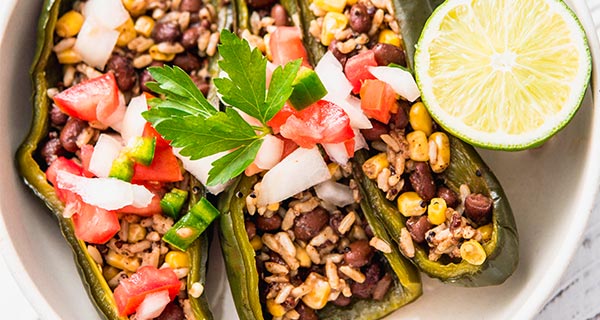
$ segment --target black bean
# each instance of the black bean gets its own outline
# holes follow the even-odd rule
[[[271,5],[277,1],[274,0],[248,0],[247,3],[250,7],[257,9],[258,8],[263,8]]]
[[[254,223],[252,221],[246,220],[245,223],[245,229],[249,239],[255,238],[253,237],[256,236],[256,227]]]
[[[410,105],[407,101],[403,100],[399,100],[396,102],[398,105],[398,109],[397,113],[393,114],[390,121],[396,129],[403,129],[407,127],[409,123],[408,113],[407,109],[408,111],[410,109]]]
[[[349,246],[349,250],[344,255],[344,259],[345,263],[352,267],[360,268],[367,264],[371,259],[373,257],[374,251],[367,240],[358,240],[353,242]]]
[[[329,218],[326,210],[320,207],[318,207],[313,210],[309,212],[300,214],[295,220],[293,230],[295,237],[300,240],[307,241],[311,239],[316,236],[325,225],[328,222]]]
[[[183,33],[181,41],[181,45],[185,48],[189,50],[195,48],[196,48],[201,31],[201,27],[199,25],[195,25],[190,27],[186,30]]]
[[[107,69],[114,72],[114,73],[119,89],[124,92],[131,90],[135,84],[137,80],[137,75],[134,68],[131,60],[125,57],[118,54],[112,54],[107,63]]]
[[[329,216],[329,225],[338,235],[342,235],[339,232],[339,228],[340,224],[344,217],[339,211],[337,211]]]
[[[459,199],[457,193],[445,186],[439,186],[437,192],[437,197],[444,199],[446,203],[447,207],[454,208],[459,204]]]
[[[61,131],[59,139],[64,149],[70,152],[76,152],[79,148],[76,143],[78,137],[81,133],[87,126],[87,123],[84,121],[76,118],[70,117],[65,125]]]
[[[196,70],[200,69],[201,65],[199,58],[195,55],[189,52],[187,52],[180,54],[176,55],[176,56],[173,61],[173,64],[178,66],[184,70],[189,73],[195,70]]]
[[[164,42],[173,42],[177,41],[181,34],[179,27],[177,24],[169,22],[157,22],[154,27],[151,34],[152,39],[157,43]]]
[[[191,76],[192,80],[203,94],[205,97],[207,96],[210,89],[210,85],[209,84],[208,79],[194,75]]]
[[[277,26],[284,26],[288,24],[288,17],[287,12],[286,12],[284,7],[280,4],[275,4],[271,9],[271,13],[270,11],[271,16],[274,20],[274,24]]]
[[[366,299],[370,298],[379,280],[380,266],[376,264],[369,265],[364,273],[366,278],[363,283],[352,282],[351,287],[351,292],[354,297],[362,299]]]
[[[385,296],[391,286],[392,282],[392,276],[388,273],[386,273],[377,283],[372,293],[372,298],[375,300],[382,300]]]
[[[281,227],[282,217],[275,213],[272,217],[267,217],[259,215],[256,219],[256,226],[259,230],[264,231],[273,231],[277,230]]]
[[[178,320],[185,319],[185,315],[182,308],[174,302],[172,302],[168,304],[160,315],[156,320]]]
[[[201,8],[202,4],[202,0],[182,0],[180,6],[180,11],[194,12],[198,12]]]
[[[148,92],[152,92],[148,87],[147,88],[145,83],[154,81],[153,77],[151,75],[147,69],[145,69],[141,72],[140,77],[140,88],[144,91]]]
[[[356,32],[361,33],[365,33],[369,31],[372,24],[372,20],[365,5],[361,3],[356,3],[351,7],[350,11],[349,24],[352,29]]]
[[[340,63],[341,63],[342,67],[344,67],[346,62],[348,58],[348,55],[341,52],[337,47],[338,40],[334,39],[330,44],[328,48]]]
[[[482,225],[488,223],[491,217],[493,207],[493,203],[492,199],[482,194],[471,194],[465,198],[465,213],[468,218],[478,225]]]
[[[386,125],[380,122],[375,120],[371,120],[372,126],[372,128],[368,129],[362,129],[360,130],[364,137],[367,141],[375,141],[380,140],[380,136],[383,134],[387,134],[389,131],[389,127]]]
[[[435,197],[436,193],[436,185],[435,185],[429,164],[425,162],[416,162],[414,171],[410,175],[409,179],[412,187],[418,194],[423,200],[428,201]]]
[[[318,320],[319,318],[314,310],[300,302],[296,308],[296,312],[298,312],[299,316],[299,320]]]
[[[340,294],[337,299],[333,301],[333,304],[337,306],[343,307],[348,305],[352,302],[351,297],[347,297],[342,294]]]
[[[58,127],[62,126],[66,123],[68,119],[68,115],[60,110],[57,106],[53,104],[51,109],[50,112],[50,118],[51,124]]]
[[[406,223],[406,227],[410,234],[412,238],[415,242],[420,243],[425,240],[425,235],[428,230],[432,228],[432,224],[428,220],[427,216],[424,215],[419,217],[412,217],[408,219]]]
[[[373,47],[374,57],[378,65],[383,66],[388,66],[391,62],[402,66],[406,66],[406,61],[404,51],[398,47],[390,44],[382,43],[378,43]]]
[[[57,137],[55,137],[48,140],[44,145],[40,151],[41,155],[44,159],[47,165],[51,165],[52,162],[57,159],[57,157],[65,155],[66,152],[62,145],[60,141]]]

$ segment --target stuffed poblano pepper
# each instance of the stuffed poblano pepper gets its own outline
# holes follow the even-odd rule
[[[316,145],[347,143],[342,152],[354,149],[354,132],[343,109],[320,99],[327,93],[310,64],[301,39],[301,30],[292,23],[294,15],[285,10],[289,3],[263,3],[238,1],[234,3],[237,15],[238,34],[263,53],[269,59],[263,73],[296,59],[302,59],[302,65],[294,78],[292,91],[283,108],[267,123],[269,132],[255,158],[242,175],[220,199],[220,238],[231,288],[239,317],[245,319],[378,319],[416,299],[422,292],[418,271],[400,253],[380,221],[375,216],[367,199],[361,199],[348,162],[344,166],[329,160]],[[306,136],[308,127],[322,131],[314,136]],[[272,73],[269,91],[276,85],[277,74]],[[287,125],[289,117],[297,118],[296,127]],[[221,53],[226,60],[228,56],[222,48]]]
[[[208,250],[208,236],[200,233],[215,216],[216,210],[203,198],[204,190],[194,177],[183,169],[173,149],[140,115],[148,109],[149,88],[145,86],[151,78],[146,66],[175,65],[191,75],[188,87],[205,94],[209,93],[209,82],[215,71],[210,61],[215,54],[219,30],[228,19],[218,19],[217,15],[226,10],[215,3],[198,1],[130,1],[110,0],[70,1],[46,0],[40,16],[36,57],[31,72],[34,84],[34,116],[29,134],[18,151],[17,162],[25,181],[53,212],[67,241],[71,247],[83,281],[101,316],[107,319],[213,319],[203,292]]]
[[[447,134],[433,121],[419,98],[420,94],[410,70],[415,43],[427,18],[439,1],[420,2],[395,0],[344,2],[337,7],[326,1],[298,1],[297,6],[302,11],[302,24],[306,43],[317,43],[310,52],[313,61],[320,61],[316,69],[329,92],[324,99],[343,105],[353,113],[360,109],[367,119],[356,117],[354,122],[369,146],[368,151],[362,150],[354,157],[354,172],[364,196],[371,202],[374,210],[402,251],[420,270],[443,281],[468,286],[482,286],[500,284],[512,274],[518,264],[518,236],[512,212],[500,184],[472,147]]]

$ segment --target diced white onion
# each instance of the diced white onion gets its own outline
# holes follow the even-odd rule
[[[159,317],[166,307],[170,301],[169,290],[163,290],[156,292],[147,294],[142,302],[136,310],[135,319],[138,320],[146,320],[153,319]]]
[[[130,17],[121,0],[88,0],[85,4],[83,11],[83,14],[87,20],[92,20],[103,27],[109,29],[114,29],[125,23]]]
[[[330,178],[330,173],[326,164],[317,147],[315,147],[310,149],[304,148],[298,148],[266,173],[263,178],[260,191],[257,200],[259,206],[263,206],[281,201],[309,188]]]
[[[101,134],[98,139],[91,157],[89,167],[89,171],[93,173],[98,177],[104,178],[108,177],[113,162],[119,154],[122,147],[122,142],[116,139],[115,136],[107,134]]]
[[[339,99],[343,99],[350,94],[353,87],[344,74],[342,65],[332,53],[329,50],[320,60],[314,70],[327,90],[329,96],[339,97]]]
[[[349,160],[349,156],[347,152],[346,147],[344,141],[339,143],[325,143],[321,144],[324,149],[331,160],[341,165],[345,165]]]
[[[148,110],[146,98],[144,94],[142,95],[132,98],[127,109],[123,119],[121,134],[124,141],[128,141],[134,137],[142,136],[146,122],[141,113]]]
[[[206,186],[207,181],[209,172],[212,167],[212,163],[227,154],[229,152],[223,152],[219,153],[203,158],[195,160],[192,160],[188,157],[181,155],[178,148],[173,148],[173,151],[177,158],[181,160],[185,170],[192,174],[196,178],[204,185],[209,192],[216,195],[225,189],[228,183],[221,184],[214,186]]]
[[[380,66],[376,67],[369,67],[369,72],[378,79],[387,83],[393,88],[396,93],[412,102],[420,97],[420,92],[415,80],[410,72],[396,67],[391,67]]]
[[[355,129],[353,130],[355,135],[354,140],[355,142],[354,147],[354,151],[356,151],[365,148],[365,149],[369,149],[368,145],[364,137],[360,131],[361,130]]]
[[[115,46],[120,33],[115,30],[107,28],[98,24],[91,19],[86,19],[83,24],[74,45],[74,50],[81,55],[83,61],[89,65],[103,70],[105,65],[109,58]]]
[[[270,169],[278,163],[281,159],[283,153],[284,141],[274,136],[269,134],[264,137],[263,142],[260,148],[254,161],[258,168],[267,170]]]
[[[140,207],[147,207],[151,202],[154,194],[141,185],[136,185],[114,178],[88,178],[75,175],[66,171],[59,171],[57,174],[57,183],[59,188],[71,191],[80,196],[85,203],[99,207],[106,210],[115,210],[130,205],[134,205]]]
[[[342,184],[336,182],[330,179],[315,186],[315,190],[318,197],[323,200],[332,204],[338,207],[344,207],[353,203],[354,203],[353,193],[349,186]]]

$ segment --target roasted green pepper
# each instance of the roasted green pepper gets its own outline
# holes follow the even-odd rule
[[[498,181],[473,148],[456,138],[450,136],[451,152],[450,166],[439,176],[449,188],[458,193],[461,184],[467,184],[473,193],[480,193],[493,199],[492,238],[483,244],[487,258],[482,265],[473,265],[463,260],[459,263],[445,263],[428,260],[428,255],[424,248],[418,245],[415,246],[415,255],[412,261],[420,270],[431,276],[446,282],[467,286],[483,286],[500,284],[512,274],[518,264],[518,237],[515,223],[509,203]],[[406,225],[406,220],[373,181],[366,177],[360,165],[369,158],[363,150],[355,156],[353,169],[362,191],[371,204],[377,217],[383,222],[392,238],[399,242],[401,231]],[[440,4],[440,1],[421,2],[408,0],[394,0],[395,14],[400,26],[408,67],[412,67],[413,62],[414,46],[427,19],[435,7]],[[315,41],[308,29],[314,16],[308,8],[308,1],[298,0],[296,6],[302,14],[301,18],[305,39]],[[318,61],[327,48],[317,43],[311,51],[313,63]]]
[[[16,156],[16,163],[26,185],[42,200],[55,216],[64,237],[71,247],[77,265],[85,287],[92,301],[103,318],[110,319],[124,319],[128,318],[119,315],[111,289],[104,277],[101,269],[88,252],[86,243],[76,237],[73,224],[70,218],[63,218],[64,205],[46,179],[45,173],[43,169],[44,165],[39,152],[49,131],[50,123],[49,111],[51,106],[51,102],[47,95],[47,89],[56,86],[62,73],[60,64],[52,51],[54,43],[54,31],[58,17],[72,8],[74,1],[68,0],[46,0],[43,5],[38,24],[36,54],[30,71],[34,88],[33,101],[33,117],[30,131],[18,150]],[[190,268],[187,280],[189,286],[196,282],[204,284],[208,251],[208,235],[204,234],[187,249],[190,260]],[[191,308],[197,319],[212,319],[212,315],[209,309],[205,294],[198,298],[190,298]],[[204,193],[201,185],[193,177],[190,181],[190,204],[195,203]],[[223,9],[219,14],[224,17],[220,20],[224,23],[230,20],[224,18],[230,13]],[[216,72],[213,66],[212,73]],[[216,96],[212,91],[211,96]]]

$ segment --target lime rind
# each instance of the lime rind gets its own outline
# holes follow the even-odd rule
[[[469,143],[483,148],[516,151],[538,146],[547,140],[567,125],[580,107],[588,87],[591,74],[591,56],[584,29],[572,10],[562,0],[548,0],[542,1],[550,6],[552,10],[560,15],[569,29],[576,48],[582,52],[578,55],[580,59],[577,74],[573,77],[578,81],[572,84],[566,104],[560,112],[546,119],[543,125],[532,131],[520,134],[488,133],[476,130],[458,120],[454,120],[450,114],[440,107],[432,88],[426,85],[432,81],[428,71],[430,67],[429,61],[428,45],[439,32],[438,28],[448,12],[457,6],[471,3],[471,0],[450,0],[438,7],[433,13],[426,23],[417,45],[415,55],[415,73],[416,81],[422,93],[421,98],[434,119],[448,132]]]

